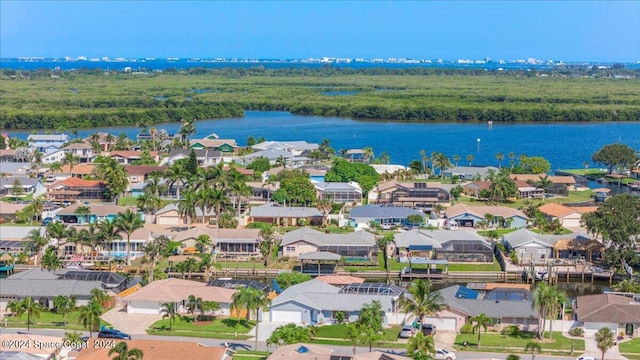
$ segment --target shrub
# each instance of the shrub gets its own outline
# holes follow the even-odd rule
[[[521,359],[519,355],[511,354],[509,354],[506,358],[506,360],[519,360]]]
[[[577,337],[581,337],[584,336],[584,329],[581,327],[574,327],[569,330],[570,335]]]
[[[338,324],[343,324],[345,319],[345,314],[341,311],[337,311],[334,315]]]
[[[462,334],[471,334],[473,333],[472,326],[471,324],[466,324],[461,327],[460,332]]]
[[[501,252],[505,253],[506,251],[505,245],[501,243],[498,242],[497,244],[496,242],[496,246]]]
[[[512,264],[518,264],[519,262],[518,256],[517,255],[515,251],[511,253],[511,258]]]
[[[521,333],[521,331],[517,325],[509,325],[502,329],[501,333],[502,335],[515,336],[519,336]]]

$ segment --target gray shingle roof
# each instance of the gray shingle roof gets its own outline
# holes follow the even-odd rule
[[[365,231],[357,231],[352,233],[342,234],[328,234],[306,227],[284,234],[280,246],[285,246],[300,241],[305,241],[318,246],[341,245],[366,246],[372,246],[376,244],[375,235]]]
[[[430,245],[434,247],[432,248],[438,249],[442,248],[441,244],[437,241],[421,232],[420,230],[414,229],[406,232],[398,233],[394,235],[394,240],[396,244],[399,248],[406,248],[412,245]]]
[[[20,298],[28,296],[35,297],[52,297],[60,295],[67,296],[75,295],[76,296],[88,297],[92,289],[97,288],[102,289],[102,281],[59,280],[30,280],[26,281],[21,279],[0,279],[0,295],[5,296],[16,296]]]
[[[300,260],[325,260],[338,261],[342,258],[341,257],[340,255],[329,252],[319,251],[315,251],[317,252],[311,252],[302,254],[298,256],[299,261]]]
[[[315,188],[322,191],[333,190],[339,190],[356,191],[360,192],[362,191],[359,186],[355,183],[343,182],[322,182],[312,181]]]
[[[0,229],[0,240],[20,240],[26,238],[30,231],[36,229],[41,230],[42,235],[46,229],[38,226],[2,226]]]
[[[568,239],[587,238],[585,235],[577,233],[562,235],[557,235],[539,234],[526,229],[519,229],[519,230],[503,235],[503,241],[508,243],[511,247],[515,248],[531,242],[535,242],[552,248],[559,239]]]
[[[476,299],[458,298],[455,296],[461,285],[454,285],[437,291],[443,297],[443,302],[451,308],[472,316],[476,316],[483,312],[487,317],[493,318],[512,317],[538,319],[537,312],[533,309],[531,301],[515,301]]]
[[[424,217],[424,213],[405,207],[380,205],[365,205],[352,208],[350,211],[350,218],[374,218],[378,219],[393,218],[405,218],[411,215],[419,215]]]
[[[250,217],[270,217],[293,218],[321,217],[322,215],[317,208],[305,207],[287,207],[276,205],[272,203],[269,203],[261,206],[252,207],[250,213]]]

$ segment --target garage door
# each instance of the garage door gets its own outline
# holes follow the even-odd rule
[[[302,316],[301,312],[297,311],[271,310],[271,322],[285,322],[302,323]]]
[[[606,323],[590,322],[586,322],[584,326],[584,331],[586,335],[593,335],[600,329],[604,327],[609,327],[615,335],[617,332],[617,323]]]
[[[440,318],[433,318],[425,317],[423,323],[427,323],[431,324],[436,325],[437,330],[457,330],[456,325],[456,319],[454,318],[448,318],[444,317]]]
[[[129,301],[127,308],[127,313],[148,314],[160,314],[160,304],[156,302],[138,301]]]

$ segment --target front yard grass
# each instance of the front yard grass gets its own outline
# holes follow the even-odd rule
[[[321,338],[340,339],[343,343],[347,338],[348,326],[345,324],[338,324],[334,325],[329,325],[319,326],[317,331],[315,335],[316,338]],[[400,326],[393,326],[383,330],[384,334],[383,341],[388,342],[396,342],[400,330]]]
[[[31,319],[31,328],[48,329],[58,329],[77,330],[82,331],[86,330],[80,323],[78,319],[80,313],[79,311],[75,311],[67,315],[67,323],[65,327],[64,323],[63,316],[58,314],[47,311],[42,311],[37,319]],[[19,319],[13,316],[6,318],[7,322],[7,327],[20,328],[27,328],[27,315],[23,314]],[[101,324],[107,326],[112,326],[107,322],[101,319]]]
[[[455,343],[455,347],[460,350],[468,349],[483,351],[510,352],[514,350],[508,348],[518,348],[523,350],[527,343],[536,339],[535,333],[525,332],[518,336],[509,336],[496,333],[482,333],[481,338],[481,348],[477,350],[477,334],[459,334],[456,338]],[[570,351],[573,344],[574,351],[585,350],[584,340],[570,339],[563,336],[561,332],[553,332],[552,340],[546,339],[539,341],[543,351],[548,350],[563,350]],[[469,344],[466,348],[462,345],[465,341]],[[548,336],[548,331],[545,335]]]
[[[619,343],[618,345],[620,353],[634,354],[638,354],[640,357],[640,338],[635,338],[629,341]]]
[[[224,333],[234,335],[235,333],[240,334],[247,334],[254,326],[256,321],[250,321],[248,325],[245,319],[227,318],[217,318],[212,321],[200,321],[194,322],[190,316],[185,316],[179,315],[173,322],[171,331],[169,331],[169,319],[163,319],[151,324],[150,331],[157,332],[166,332],[169,334],[174,334],[179,331],[181,331],[215,333]]]

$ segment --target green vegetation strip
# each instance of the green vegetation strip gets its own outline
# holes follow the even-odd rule
[[[618,345],[619,350],[621,353],[636,354],[640,354],[640,338],[636,338],[629,341],[621,342]]]
[[[251,338],[250,336],[246,335],[237,335],[231,333],[200,331],[176,330],[146,330],[149,335],[171,336],[194,337],[205,338],[224,339],[247,340]]]
[[[245,109],[290,111],[297,114],[349,117],[363,119],[387,119],[405,121],[485,122],[489,120],[500,122],[547,121],[637,121],[640,117],[639,79],[634,78],[623,81],[589,77],[536,77],[533,72],[521,77],[515,72],[466,73],[449,69],[373,69],[365,70],[343,69],[224,69],[208,70],[195,68],[184,71],[151,72],[146,76],[111,73],[107,75],[98,69],[61,73],[54,79],[50,70],[24,72],[13,80],[4,68],[0,77],[3,84],[0,100],[0,128],[23,129],[72,128],[146,123],[153,124],[191,118],[201,119],[243,116]],[[324,91],[355,91],[351,96],[325,96]],[[394,91],[377,91],[382,88]]]
[[[218,318],[212,321],[200,321],[194,322],[190,316],[178,316],[173,322],[171,331],[169,331],[169,319],[163,319],[151,324],[150,331],[170,332],[183,331],[197,332],[218,333],[224,333],[234,335],[235,333],[240,334],[246,334],[252,329],[255,324],[254,320],[248,323],[243,319],[226,318],[222,319]]]
[[[535,333],[524,333],[518,337],[491,333],[481,334],[481,351],[492,351],[509,352],[513,350],[509,348],[524,349],[527,343],[536,340]],[[539,342],[543,350],[563,350],[570,351],[573,344],[574,351],[585,350],[584,340],[570,339],[563,336],[561,332],[553,332],[552,340],[545,339]],[[462,350],[466,349],[475,351],[477,343],[477,334],[459,334],[456,338],[455,342],[457,349]],[[466,348],[461,346],[465,341],[469,344]]]
[[[65,327],[64,323],[63,316],[55,313],[42,311],[37,319],[31,319],[31,328],[48,329],[55,329],[78,330],[82,331],[87,330],[80,323],[78,319],[80,313],[79,311],[75,311],[67,315],[66,319],[67,323]],[[27,315],[25,314],[18,318],[11,316],[7,318],[7,327],[14,328],[27,328]],[[112,326],[107,322],[101,319],[101,324],[107,326]]]

